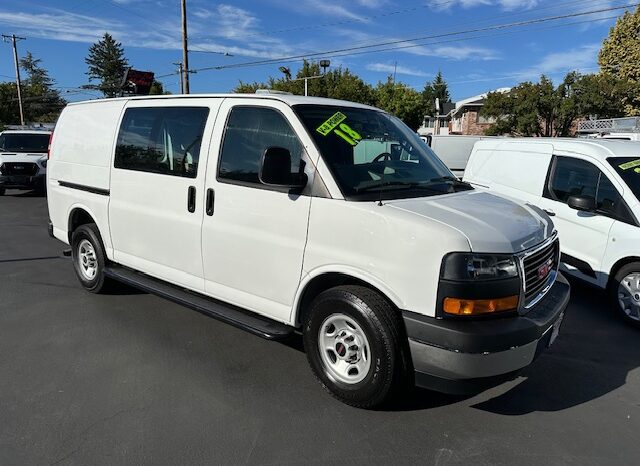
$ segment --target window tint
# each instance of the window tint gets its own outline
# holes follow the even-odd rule
[[[566,203],[569,196],[575,195],[590,196],[595,198],[598,212],[607,216],[629,223],[633,223],[629,209],[616,188],[607,177],[594,165],[586,161],[568,157],[556,157],[555,168],[549,188],[555,199]]]
[[[126,110],[120,129],[116,150],[114,167],[119,168],[193,178],[196,177],[203,132],[209,109],[200,107],[156,107],[152,108],[131,108]]]
[[[224,180],[229,180],[259,184],[259,173],[261,158],[266,149],[270,147],[280,147],[288,149],[291,155],[292,163],[292,173],[298,173],[303,147],[301,143],[283,115],[274,109],[259,107],[238,106],[233,108],[228,120],[221,152],[219,168],[219,179]]]
[[[596,197],[597,188],[600,171],[592,164],[583,160],[569,157],[557,157],[554,171],[549,188],[554,199],[566,203],[570,196],[577,195]]]
[[[29,133],[5,133],[0,135],[0,150],[11,152],[26,152],[47,153],[50,135],[49,133],[36,134]]]

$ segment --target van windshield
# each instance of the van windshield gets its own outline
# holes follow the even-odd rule
[[[0,150],[8,152],[25,152],[46,153],[48,148],[50,134],[46,133],[39,134],[19,133],[5,133],[0,135]]]
[[[614,157],[606,159],[612,166],[631,190],[637,199],[640,200],[640,157]]]
[[[337,106],[297,105],[294,109],[311,135],[345,197],[352,200],[372,200],[430,196],[472,189],[468,184],[460,182],[421,139],[397,118],[378,110]]]

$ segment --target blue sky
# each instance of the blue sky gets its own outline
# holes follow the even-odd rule
[[[341,49],[390,41],[411,39],[534,19],[627,5],[634,0],[432,0],[428,2],[389,0],[353,0],[346,2],[323,0],[276,0],[215,2],[207,0],[189,0],[190,67],[194,69]],[[372,84],[384,79],[396,68],[396,79],[419,89],[440,69],[449,83],[454,100],[532,79],[544,73],[559,81],[568,70],[597,71],[597,51],[615,20],[609,18],[623,13],[619,10],[521,27],[398,43],[405,48],[381,52],[329,57],[333,65],[347,67]],[[29,51],[42,60],[63,93],[70,101],[91,98],[91,94],[79,94],[76,87],[87,83],[85,58],[89,45],[107,31],[123,44],[127,57],[134,68],[153,71],[159,76],[175,72],[173,63],[181,60],[179,0],[2,0],[0,7],[0,31],[4,34],[14,33],[28,38],[18,43],[20,56]],[[240,81],[264,81],[269,75],[278,76],[280,63],[266,65],[203,71],[191,76],[191,92],[228,92]],[[10,44],[1,44],[0,80],[10,80],[14,74]],[[179,91],[179,77],[173,75],[160,78],[166,88],[174,93]],[[302,60],[285,64],[295,70]],[[231,56],[200,51],[228,52]]]

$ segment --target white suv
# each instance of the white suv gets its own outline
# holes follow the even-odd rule
[[[45,189],[45,178],[47,162],[47,153],[51,133],[47,131],[25,130],[8,130],[0,133],[0,195],[4,195],[6,189],[32,189],[41,190]]]
[[[552,216],[562,241],[562,262],[568,273],[608,291],[613,305],[628,322],[639,325],[640,319],[640,142],[599,139],[529,139],[485,140],[476,142],[463,179],[476,186],[539,206]]]
[[[114,279],[148,290],[269,339],[284,338],[301,331],[309,363],[322,384],[339,399],[356,406],[369,407],[380,403],[407,381],[444,391],[478,390],[510,376],[527,365],[556,338],[569,297],[569,285],[557,271],[559,248],[552,222],[542,211],[476,190],[458,180],[416,135],[395,117],[371,107],[337,100],[266,94],[260,95],[198,95],[104,100],[69,105],[61,114],[52,142],[48,176],[50,233],[71,246],[72,262],[81,284],[92,293],[102,290]]]

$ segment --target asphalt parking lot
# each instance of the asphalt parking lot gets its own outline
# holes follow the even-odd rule
[[[449,397],[421,389],[383,410],[367,411],[344,406],[326,394],[312,376],[298,340],[283,344],[264,340],[157,297],[127,289],[112,295],[93,295],[81,290],[68,259],[62,257],[63,244],[48,237],[46,199],[25,192],[9,191],[0,200],[0,464],[307,464],[550,464],[638,464],[640,460],[640,331],[625,325],[610,312],[601,293],[574,282],[572,299],[561,334],[554,346],[517,379],[471,398]]]

